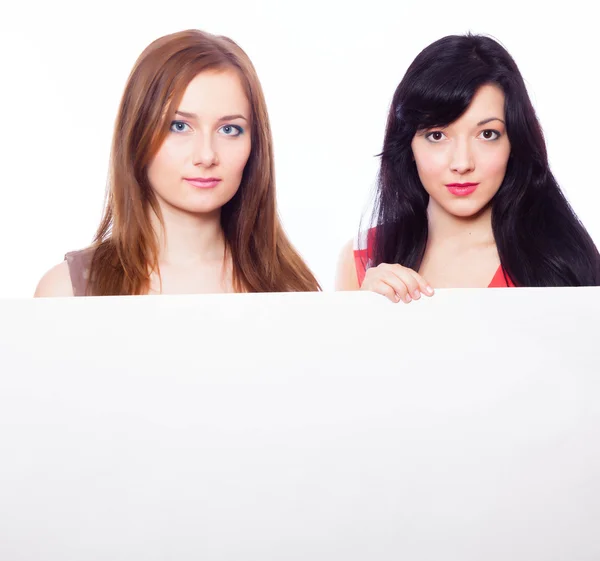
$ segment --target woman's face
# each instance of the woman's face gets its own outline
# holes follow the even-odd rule
[[[419,131],[414,136],[411,145],[420,180],[430,197],[430,201],[449,214],[459,217],[469,217],[475,215],[487,206],[500,187],[504,178],[511,148],[506,131],[504,106],[505,98],[503,91],[495,85],[485,85],[478,90],[467,110],[459,119],[444,128],[435,128]]]
[[[233,198],[240,186],[242,175],[251,151],[250,118],[251,108],[238,74],[234,69],[203,71],[193,78],[186,89],[166,138],[149,165],[148,178],[151,186],[161,205],[167,205],[188,213],[201,214],[220,212],[221,207]]]

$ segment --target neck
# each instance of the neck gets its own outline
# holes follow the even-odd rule
[[[194,265],[200,262],[223,260],[225,250],[225,241],[223,232],[220,222],[220,208],[213,213],[201,214],[188,213],[172,207],[166,204],[160,204],[164,228],[162,227],[156,215],[152,213],[151,218],[154,230],[157,234],[159,246],[159,262],[164,264],[185,266]]]
[[[451,214],[446,211],[430,198],[428,209],[428,244],[436,244],[445,243],[459,246],[490,245],[495,244],[491,222],[491,206],[489,205],[473,216],[465,217],[458,217]]]

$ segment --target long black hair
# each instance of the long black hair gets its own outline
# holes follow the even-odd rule
[[[517,65],[505,48],[491,38],[468,34],[464,36],[447,36],[429,45],[414,60],[395,92],[388,117],[377,187],[374,220],[377,226],[372,256],[373,264],[398,263],[418,271],[424,255],[428,236],[427,208],[429,196],[420,182],[410,143],[418,130],[446,126],[458,119],[468,108],[478,88],[487,84],[497,85],[504,91],[506,130],[512,147],[504,179],[492,202],[492,228],[501,263],[506,275],[518,286],[600,286],[600,255],[591,238],[569,205],[550,170],[543,133]]]

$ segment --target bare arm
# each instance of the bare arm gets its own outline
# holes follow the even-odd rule
[[[353,244],[353,240],[349,240],[342,248],[338,262],[336,274],[335,286],[335,290],[339,291],[360,290],[354,257]]]
[[[42,277],[37,286],[34,297],[70,297],[74,296],[67,262],[64,261],[51,269]]]

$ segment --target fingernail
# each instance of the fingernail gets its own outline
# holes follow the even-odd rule
[[[410,295],[411,294],[407,294],[404,299],[406,303],[408,303],[412,301],[412,299]]]
[[[420,294],[419,290],[415,290],[413,293],[413,297],[414,299],[418,299],[420,298]]]
[[[433,290],[431,286],[428,285],[426,288],[428,294],[432,295],[433,294]]]

